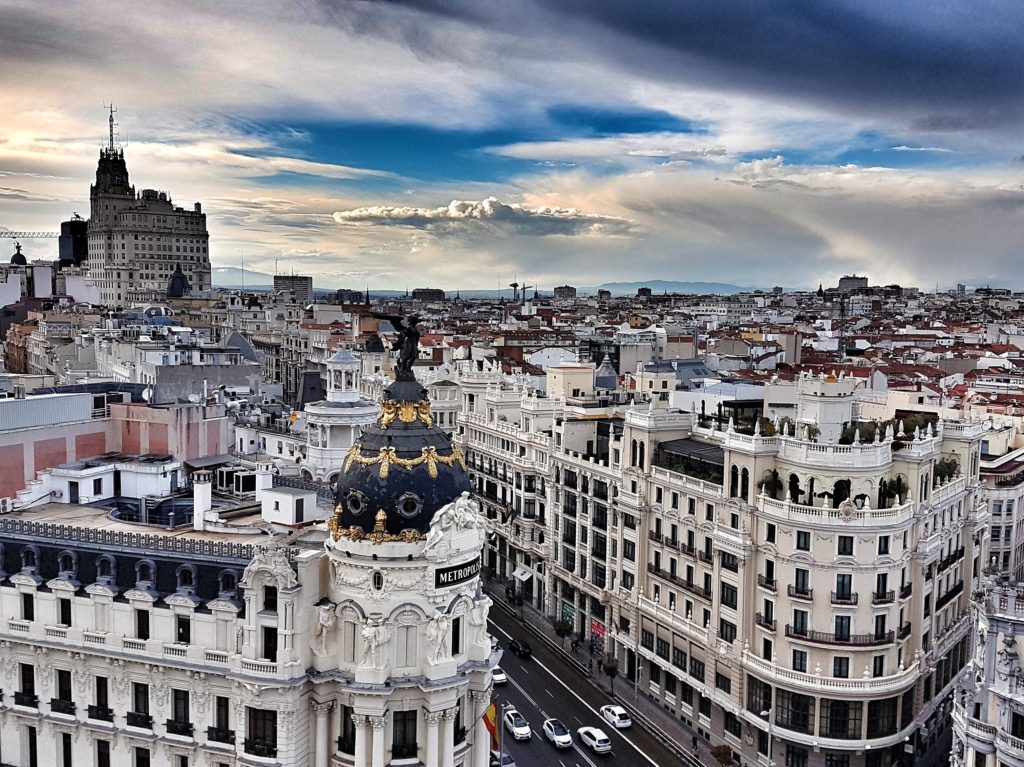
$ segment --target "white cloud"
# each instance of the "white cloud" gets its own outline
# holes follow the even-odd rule
[[[449,205],[435,208],[375,206],[335,212],[334,219],[338,224],[390,226],[425,230],[437,234],[491,234],[496,231],[525,236],[548,236],[552,235],[575,236],[585,235],[602,236],[628,235],[634,230],[634,224],[628,219],[583,212],[574,208],[544,206],[531,208],[518,204],[507,204],[493,197],[478,201],[453,200]]]

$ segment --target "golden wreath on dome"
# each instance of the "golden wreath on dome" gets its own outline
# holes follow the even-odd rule
[[[391,400],[384,400],[381,404],[381,410],[378,421],[381,428],[386,430],[396,418],[403,423],[412,423],[419,419],[425,424],[427,428],[431,428],[433,423],[431,414],[429,401],[423,400],[416,402],[398,402]]]
[[[445,456],[439,454],[434,446],[422,447],[420,457],[409,459],[399,457],[394,447],[384,447],[380,448],[378,455],[373,457],[365,457],[361,455],[361,445],[357,441],[349,450],[346,455],[343,466],[343,472],[347,474],[355,463],[364,466],[379,465],[379,478],[383,480],[388,477],[392,465],[399,466],[410,470],[418,466],[426,464],[429,476],[435,480],[438,476],[438,464],[450,466],[458,463],[465,472],[467,467],[464,455],[457,444],[452,444],[452,450],[451,455]]]

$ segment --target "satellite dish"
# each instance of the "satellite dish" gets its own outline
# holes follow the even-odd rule
[[[147,386],[142,392],[141,397],[146,402],[150,402],[152,395],[152,386]]]

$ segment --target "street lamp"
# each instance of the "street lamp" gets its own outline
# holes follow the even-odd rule
[[[767,751],[768,767],[774,767],[774,763],[772,759],[773,745],[774,706],[773,708],[761,711],[760,716],[768,719],[768,732],[767,730],[768,740]]]

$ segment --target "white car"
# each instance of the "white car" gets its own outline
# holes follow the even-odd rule
[[[571,733],[558,719],[551,718],[544,721],[542,727],[542,731],[549,741],[557,748],[570,748],[573,744]]]
[[[622,706],[616,705],[606,705],[600,708],[600,715],[610,724],[619,729],[631,728],[632,722],[627,712]]]
[[[492,670],[492,678],[493,684],[498,685],[507,683],[508,679],[506,672],[499,666],[495,666]]]
[[[577,732],[581,741],[595,753],[609,753],[611,750],[611,743],[608,737],[601,729],[593,727],[580,727]]]
[[[532,736],[532,731],[528,722],[516,709],[512,708],[505,711],[504,718],[504,724],[506,728],[515,740],[529,740]]]

